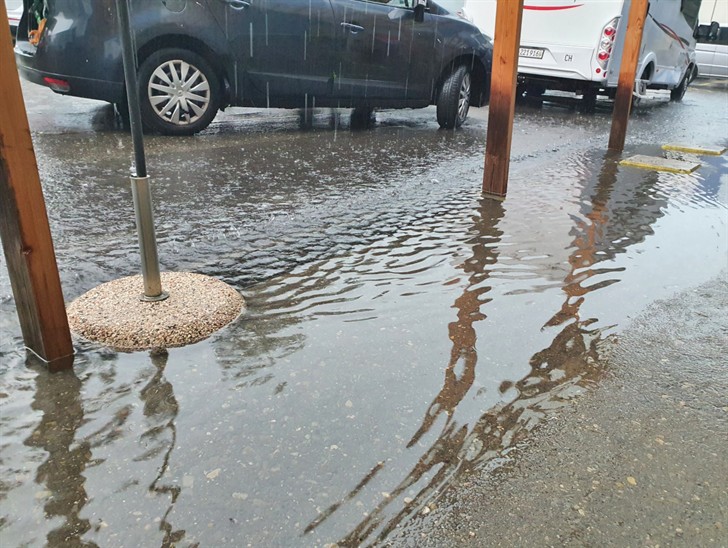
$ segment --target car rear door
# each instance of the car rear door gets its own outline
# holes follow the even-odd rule
[[[314,101],[316,96],[330,95],[337,58],[336,45],[338,26],[334,26],[334,17],[330,0],[291,1],[287,0],[206,0],[230,45],[234,73],[231,77],[233,92],[239,103],[253,103],[265,106],[303,106],[306,99]]]
[[[427,13],[424,22],[418,23],[414,20],[413,0],[332,0],[341,43],[334,94],[343,99],[370,99],[375,104],[380,100],[429,100],[434,86],[432,58],[436,50],[435,29],[437,16]]]

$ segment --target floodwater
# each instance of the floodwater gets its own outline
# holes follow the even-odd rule
[[[586,116],[552,106],[518,112],[509,195],[503,203],[480,197],[486,110],[476,113],[462,132],[437,132],[433,111],[379,113],[376,127],[358,132],[324,112],[315,115],[311,130],[300,130],[296,113],[232,111],[219,117],[208,132],[193,138],[147,137],[148,163],[153,182],[162,269],[192,271],[219,277],[241,291],[249,306],[244,316],[206,341],[164,354],[120,353],[78,340],[74,373],[52,375],[26,362],[6,268],[0,268],[1,535],[6,546],[306,546],[378,544],[417,513],[427,512],[452,479],[465,470],[494,468],[536,427],[604,377],[603,355],[631,318],[653,301],[714,278],[728,265],[728,163],[725,157],[702,157],[702,168],[687,176],[624,168],[605,152],[610,120],[608,111]],[[66,300],[71,300],[100,283],[139,271],[128,179],[131,150],[128,136],[111,125],[109,109],[84,100],[50,103],[44,90],[25,88]],[[725,146],[728,115],[724,92],[695,89],[680,106],[657,100],[637,110],[631,121],[627,153],[661,154],[659,145],[674,141]]]

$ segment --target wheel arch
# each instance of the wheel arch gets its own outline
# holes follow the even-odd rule
[[[488,103],[489,97],[489,92],[490,76],[482,62],[475,54],[463,54],[455,58],[445,65],[438,77],[432,99],[433,103],[437,103],[442,86],[446,78],[458,67],[462,65],[468,66],[470,70],[472,91],[471,92],[471,105],[477,107]]]
[[[654,54],[650,53],[643,61],[643,66],[639,72],[640,79],[647,80],[649,85],[650,81],[651,82],[655,72],[655,58]]]

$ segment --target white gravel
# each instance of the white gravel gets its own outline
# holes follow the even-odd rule
[[[169,298],[159,302],[142,302],[139,297],[143,292],[143,280],[140,275],[118,279],[101,285],[89,291],[71,303],[67,309],[71,331],[83,338],[97,342],[118,350],[133,351],[178,347],[194,343],[206,338],[238,317],[245,307],[243,297],[235,290],[220,280],[195,273],[161,273],[162,288],[169,293]]]

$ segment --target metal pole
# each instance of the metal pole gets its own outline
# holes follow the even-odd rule
[[[135,175],[131,177],[132,191],[136,218],[144,284],[144,293],[140,298],[144,301],[160,301],[167,298],[168,294],[162,290],[152,208],[152,200],[146,166],[138,89],[136,58],[130,22],[128,0],[116,0],[119,30],[121,43],[131,132],[135,158]]]
[[[136,177],[145,178],[147,175],[141,119],[141,113],[138,92],[136,57],[130,21],[128,0],[116,0],[119,30],[122,48],[122,52],[130,125],[135,157]]]
[[[167,298],[168,294],[162,290],[158,256],[156,243],[152,210],[152,197],[148,177],[132,177],[132,191],[135,210],[139,241],[141,264],[144,282],[144,294],[140,297],[144,301],[159,301]]]

